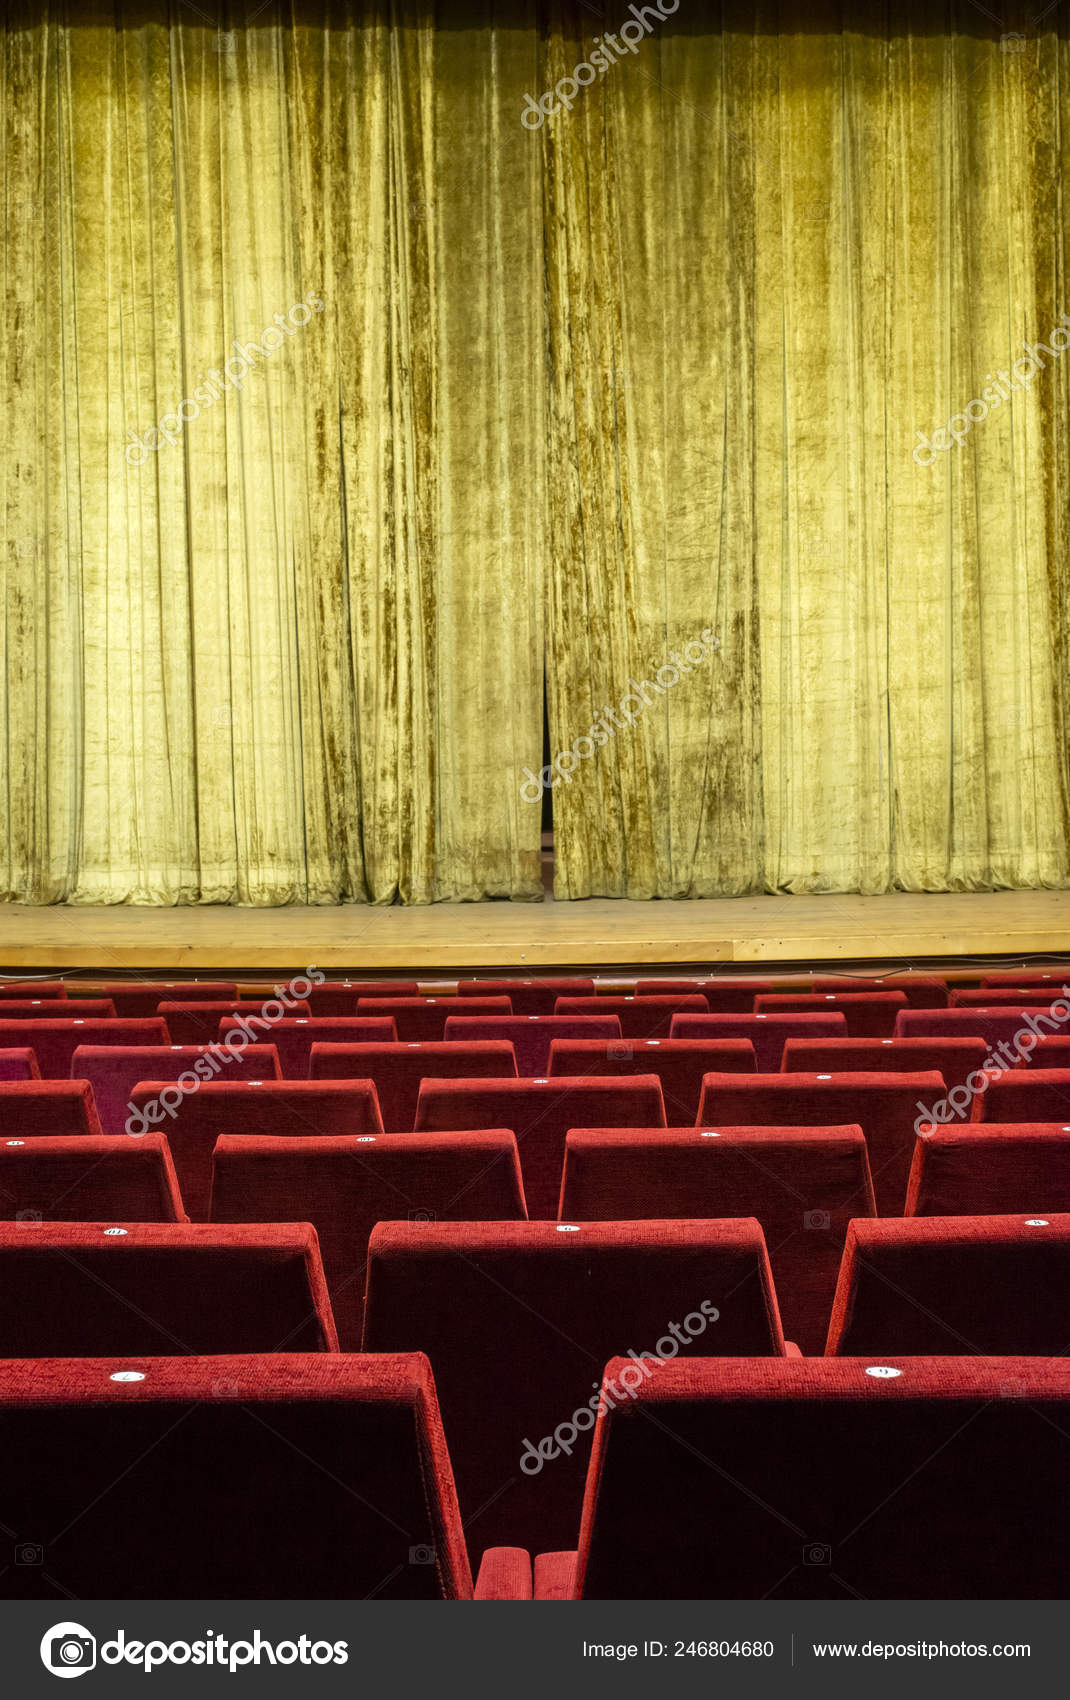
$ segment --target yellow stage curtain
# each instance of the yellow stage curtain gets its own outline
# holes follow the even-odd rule
[[[492,0],[469,5],[462,27],[444,32],[367,7],[261,11],[250,26],[212,29],[201,6],[147,4],[100,14],[8,10],[0,91],[0,172],[9,217],[0,341],[0,513],[5,571],[7,895],[30,900],[271,903],[541,895],[539,819],[520,797],[516,778],[542,739],[542,287],[539,154],[513,115],[535,74],[536,31],[497,28]],[[169,419],[172,442],[145,438]]]
[[[1070,357],[1053,352],[944,450],[923,445],[1070,312],[1063,137],[1070,135],[1070,49],[1050,17],[1021,39],[968,5],[876,7],[816,0],[676,7],[550,119],[526,129],[523,103],[568,78],[614,21],[573,0],[297,5],[211,22],[201,7],[154,0],[92,12],[14,0],[0,42],[0,176],[7,212],[0,364],[5,719],[0,745],[7,831],[2,895],[37,902],[380,902],[539,895],[539,808],[521,782],[541,765],[544,674],[553,754],[579,747],[553,791],[557,895],[699,896],[756,891],[932,890],[1068,883]]]

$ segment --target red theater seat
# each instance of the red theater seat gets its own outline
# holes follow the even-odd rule
[[[1028,988],[990,987],[953,989],[950,996],[950,1006],[954,1008],[987,1007],[1000,1008],[1006,1006],[1023,1007],[1046,1011],[1053,1003],[1058,1006],[1064,1023],[1070,1013],[1070,1003],[1059,995],[1060,987],[1052,987],[1052,997],[1048,997],[1040,987]]]
[[[165,1023],[158,1017],[142,1019],[89,1019],[81,1018],[39,1019],[9,1022],[0,1017],[0,1047],[30,1047],[34,1050],[42,1078],[58,1080],[71,1077],[74,1052],[81,1046],[167,1046],[170,1040]]]
[[[673,1017],[687,1012],[708,1013],[706,998],[700,994],[682,996],[648,997],[563,997],[558,999],[555,1011],[559,1016],[616,1016],[620,1022],[620,1029],[624,1038],[669,1037]]]
[[[163,1119],[188,1212],[194,1221],[205,1221],[209,1215],[212,1156],[216,1141],[222,1135],[278,1138],[341,1137],[383,1133],[374,1084],[368,1080],[318,1082],[265,1079],[213,1081],[180,1101],[173,1116]],[[138,1111],[160,1099],[161,1081],[143,1081],[131,1095]]]
[[[12,999],[16,1000],[45,998],[53,1000],[67,998],[67,985],[61,981],[0,981],[0,1000]]]
[[[655,1074],[623,1078],[572,1077],[569,1081],[540,1079],[469,1081],[425,1080],[421,1086],[415,1126],[420,1131],[470,1130],[484,1128],[510,1128],[517,1138],[529,1218],[555,1220],[559,1201],[566,1133],[575,1126],[665,1126],[665,1117],[660,1082]]]
[[[379,999],[361,998],[358,1006],[361,1017],[392,1016],[396,1025],[396,1032],[392,1037],[408,1042],[443,1042],[446,1019],[452,1015],[510,1015],[512,1011],[508,997],[465,998],[445,996],[429,998]]]
[[[220,981],[210,982],[185,981],[167,982],[130,980],[107,983],[100,987],[100,995],[112,998],[118,1016],[131,1018],[155,1016],[159,1002],[164,1000],[189,1002],[195,1000],[222,1001],[238,1001],[237,983]]]
[[[1005,1123],[1025,1122],[1036,1123],[1061,1121],[1064,1114],[1070,1121],[1070,1070],[1038,1068],[1008,1071],[991,1083],[986,1093],[977,1100],[980,1105],[981,1122]]]
[[[0,1005],[0,1018],[4,1022],[68,1019],[76,1017],[96,1020],[114,1018],[117,1012],[111,999],[91,999],[63,1000],[65,1007],[57,1008],[61,1000],[47,997],[21,1000],[5,999]]]
[[[883,1352],[923,1355],[970,1353],[1060,1356],[1070,1347],[1070,1216],[981,1215],[855,1222],[849,1230],[828,1339],[829,1355],[868,1356]]]
[[[703,1078],[708,1072],[755,1073],[755,1050],[750,1040],[653,1039],[620,1041],[581,1038],[554,1040],[550,1048],[549,1077],[654,1074],[660,1079],[668,1126],[695,1126]]]
[[[704,1083],[699,1124],[708,1128],[752,1126],[860,1126],[865,1135],[878,1215],[902,1215],[913,1149],[919,1099],[925,1106],[939,1101],[945,1092],[940,1076],[931,1072],[913,1074],[873,1073],[818,1075],[787,1074],[746,1076],[708,1075]]]
[[[821,1013],[825,1010],[843,1012],[849,1037],[865,1038],[891,1036],[894,1030],[897,1013],[909,1006],[903,991],[878,992],[830,992],[805,994],[785,993],[764,994],[755,1000],[755,1014]]]
[[[847,1037],[846,1019],[841,1012],[819,1015],[812,1014],[770,1015],[757,1014],[691,1015],[674,1017],[671,1039],[726,1039],[747,1040],[753,1044],[759,1072],[776,1072],[781,1066],[783,1047],[789,1038],[829,1039]]]
[[[807,1354],[823,1351],[848,1222],[875,1213],[865,1141],[859,1127],[807,1127],[668,1130],[582,1129],[568,1134],[561,1207],[562,1221],[754,1216],[761,1224],[769,1250],[785,1334]]]
[[[44,1564],[9,1564],[4,1578],[8,1597],[49,1598],[61,1616],[71,1616],[70,1600],[427,1599],[472,1597],[469,1564],[431,1372],[423,1358],[296,1354],[15,1361],[4,1366],[0,1403],[6,1443],[0,1468],[0,1498],[11,1527],[48,1543]],[[270,1618],[261,1628],[273,1640]]]
[[[815,975],[811,981],[812,993],[870,992],[875,991],[902,991],[910,1008],[933,1008],[946,1007],[948,1000],[948,987],[943,979],[933,976],[901,974],[869,977],[857,976]]]
[[[312,987],[305,998],[315,1016],[356,1016],[358,1012],[358,999],[364,996],[382,999],[418,996],[418,982],[401,980],[375,981],[327,980]]]
[[[40,1079],[35,1053],[31,1047],[0,1049],[0,1081],[33,1080]]]
[[[72,1073],[91,1082],[103,1132],[117,1134],[139,1129],[128,1129],[135,1089],[141,1082],[152,1082],[157,1090],[150,1096],[157,1097],[164,1086],[173,1088],[165,1101],[187,1101],[172,1090],[179,1079],[202,1086],[219,1074],[234,1080],[279,1076],[278,1062],[273,1045],[250,1045],[241,1056],[211,1051],[207,1046],[154,1045],[109,1046],[79,1045],[72,1060]],[[150,1100],[143,1094],[136,1102],[141,1109]],[[157,1125],[164,1126],[164,1112],[152,1119]]]
[[[311,1079],[367,1079],[375,1083],[384,1129],[388,1132],[408,1132],[413,1129],[420,1085],[424,1077],[450,1078],[517,1077],[515,1057],[511,1042],[493,1041],[366,1044],[314,1044],[310,1059]]]
[[[187,1221],[166,1139],[159,1133],[135,1139],[84,1133],[76,1136],[0,1138],[0,1216],[1,1220],[181,1222]]]
[[[597,1425],[577,1554],[547,1554],[536,1564],[536,1597],[663,1600],[1064,1598],[1070,1585],[1070,1363],[1046,1358],[883,1358],[875,1364],[861,1359],[723,1359],[665,1364],[627,1396],[638,1372],[627,1357],[606,1365],[607,1406]]]
[[[1017,1213],[1070,1212],[1070,1124],[985,1124],[957,1128],[941,1127],[920,1135],[916,1143],[907,1198],[905,1216],[978,1216]]]
[[[925,1011],[907,1010],[898,1015],[895,1032],[897,1038],[972,1036],[982,1038],[993,1052],[997,1066],[1015,1067],[1015,1040],[1024,1034],[1028,1046],[1038,1033],[1057,1029],[1058,1024],[1047,1015],[1046,1006],[986,1006]],[[997,1051],[1000,1044],[1008,1047],[1002,1055]]]
[[[518,979],[461,979],[457,986],[458,995],[467,998],[482,998],[505,995],[509,998],[513,1014],[518,1015],[551,1015],[555,1013],[556,999],[561,996],[589,996],[594,994],[594,982],[592,978],[564,978]]]
[[[1054,991],[1061,991],[1064,984],[1070,980],[1070,962],[1047,969],[1016,969],[995,972],[982,976],[981,987],[1046,987],[1050,985]]]
[[[598,1041],[622,1041],[618,1017],[521,1016],[469,1017],[450,1016],[446,1023],[445,1036],[447,1043],[486,1040],[505,1040],[513,1045],[519,1075],[529,1077],[548,1074],[552,1043],[567,1039],[586,1039]]]
[[[540,1222],[462,1224],[381,1222],[370,1236],[364,1340],[365,1351],[426,1351],[434,1375],[456,1478],[461,1514],[470,1539],[479,1547],[574,1540],[579,1523],[598,1382],[607,1359],[628,1350],[645,1364],[652,1355],[783,1355],[784,1345],[765,1245],[756,1221],[555,1224]],[[591,1418],[586,1427],[569,1421],[578,1409]]]
[[[273,1020],[260,1014],[263,1006],[259,1000],[242,1003],[235,1001],[205,1001],[189,1003],[161,1001],[156,1012],[166,1021],[172,1042],[181,1045],[205,1045],[215,1042],[222,1021],[232,1026],[243,1021],[257,1043],[271,1043]],[[294,1000],[286,1012],[293,1017],[311,1014],[309,1002]],[[286,1010],[278,999],[271,1007]]]
[[[985,1042],[980,1038],[964,1037],[944,1039],[839,1039],[824,1041],[789,1039],[784,1046],[781,1072],[925,1072],[934,1070],[940,1073],[948,1090],[965,1083],[970,1074],[981,1069],[988,1052]]]
[[[318,1352],[338,1349],[315,1232],[308,1224],[248,1227],[123,1223],[107,1218],[95,1223],[18,1222],[0,1227],[0,1282],[6,1299],[0,1313],[0,1358],[128,1357],[245,1352]]]
[[[708,1013],[753,1014],[754,1000],[757,996],[774,990],[774,981],[766,979],[700,979],[692,980],[682,979],[661,981],[645,979],[636,981],[636,996],[669,995],[702,995]]]
[[[1033,1069],[1050,1070],[1070,1070],[1070,1034],[1064,1035],[1045,1035],[1037,1039],[1036,1043],[1024,1060],[1023,1066]]]
[[[282,1076],[288,1079],[308,1079],[310,1056],[313,1045],[321,1043],[387,1043],[397,1040],[397,1033],[393,1019],[381,1017],[285,1017],[272,1025],[271,1042],[277,1049]],[[219,1035],[221,1040],[232,1030],[228,1022],[220,1022]]]
[[[83,1080],[32,1080],[0,1082],[0,1138],[99,1135],[102,1131],[89,1081]]]
[[[525,1218],[525,1207],[515,1140],[507,1131],[494,1130],[468,1134],[393,1135],[291,1140],[224,1136],[217,1143],[213,1162],[212,1220],[227,1222],[311,1221],[318,1232],[331,1302],[342,1351],[359,1351],[361,1343],[368,1239],[377,1222],[386,1219],[496,1221]]]

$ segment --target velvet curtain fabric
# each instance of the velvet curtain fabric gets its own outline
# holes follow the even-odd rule
[[[335,1],[213,21],[181,0],[98,12],[9,4],[0,81],[0,168],[7,208],[0,341],[0,542],[4,558],[3,895],[27,901],[312,903],[539,896],[540,809],[523,774],[541,769],[544,677],[552,754],[578,750],[553,788],[557,895],[699,896],[752,891],[933,890],[1068,883],[1067,451],[1070,363],[1055,347],[1070,303],[1062,137],[1070,133],[1070,46],[1053,28],[1019,40],[965,4],[942,8],[734,2],[658,19],[537,129],[520,122],[526,101],[568,79],[615,21],[571,0],[471,0],[430,11]],[[707,632],[720,642],[683,670],[673,663]],[[1044,342],[1030,374],[1013,361]]]

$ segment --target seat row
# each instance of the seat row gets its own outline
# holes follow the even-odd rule
[[[191,1210],[164,1135],[30,1139],[0,1142],[0,1218],[22,1224],[98,1221],[185,1223],[190,1215],[219,1224],[312,1223],[317,1231],[342,1348],[356,1349],[364,1327],[364,1272],[369,1243],[377,1223],[402,1217],[415,1223],[528,1221],[516,1139],[505,1129],[478,1132],[288,1138],[223,1135],[216,1142],[198,1211]],[[849,1225],[876,1217],[865,1139],[856,1126],[701,1130],[580,1129],[568,1134],[560,1214],[563,1223],[644,1221],[663,1223],[753,1217],[764,1232],[786,1332],[807,1354],[823,1350]],[[1070,1210],[1070,1128],[1058,1124],[928,1132],[917,1143],[905,1218],[883,1218],[881,1226],[909,1230],[912,1219],[972,1215],[1049,1215]]]
[[[677,1310],[649,1320],[652,1353],[632,1351],[602,1363],[579,1344],[563,1408],[532,1395],[542,1358],[516,1354],[518,1374],[467,1391],[419,1352],[10,1359],[0,1375],[0,1405],[7,1444],[0,1455],[0,1491],[15,1549],[0,1582],[6,1598],[408,1598],[429,1599],[1064,1598],[1069,1584],[1070,1365],[1065,1357],[866,1356],[819,1359],[746,1355],[688,1355],[685,1345],[704,1317]],[[456,1422],[458,1397],[478,1426],[481,1446]],[[469,1553],[484,1555],[475,1590]]]

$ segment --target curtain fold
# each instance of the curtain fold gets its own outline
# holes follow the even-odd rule
[[[556,894],[680,898],[764,891],[954,890],[1070,884],[1070,682],[1067,291],[1070,42],[1053,14],[1020,36],[958,0],[939,9],[827,0],[736,0],[661,16],[651,5],[599,16],[580,0],[277,0],[247,21],[164,0],[90,8],[8,0],[0,45],[0,176],[6,211],[0,346],[0,454],[5,710],[0,750],[6,829],[0,896],[31,902],[407,902],[541,896],[539,786],[544,678],[549,710]],[[570,105],[532,125],[532,103],[571,82]]]

